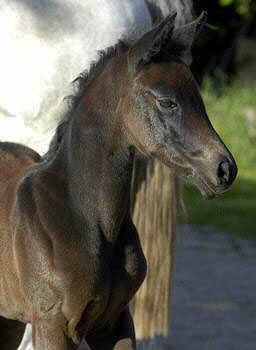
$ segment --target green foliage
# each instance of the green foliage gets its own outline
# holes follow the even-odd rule
[[[216,130],[220,135],[232,153],[238,165],[238,177],[230,190],[225,193],[218,198],[211,201],[205,201],[197,190],[190,185],[185,184],[185,202],[188,214],[187,221],[191,223],[208,225],[212,225],[243,236],[248,236],[256,238],[256,227],[255,223],[256,203],[256,99],[255,97],[256,85],[252,86],[242,87],[237,83],[231,86],[227,86],[223,87],[221,97],[213,92],[210,79],[204,85],[202,92],[203,98],[205,102],[208,114]]]
[[[252,15],[254,11],[255,13],[256,9],[254,1],[256,0],[219,0],[219,4],[222,6],[229,6],[234,5],[237,13],[242,16],[247,17],[247,18],[252,16]]]
[[[237,41],[240,36],[254,31],[256,16],[256,0],[214,0],[208,1],[202,0],[198,0],[194,2],[195,13],[199,14],[202,10],[206,10],[208,13],[208,26],[206,26],[198,37],[193,48],[193,57],[196,57],[192,64],[192,71],[198,81],[201,83],[202,79],[205,74],[216,75],[216,68],[233,77],[236,73],[235,65],[236,47]]]

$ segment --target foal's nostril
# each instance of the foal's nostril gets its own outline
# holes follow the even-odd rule
[[[230,179],[231,168],[230,164],[228,160],[225,160],[220,163],[218,168],[218,172],[217,174],[220,181],[220,184],[224,185],[228,183],[229,183]]]

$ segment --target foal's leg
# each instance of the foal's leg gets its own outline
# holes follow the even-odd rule
[[[1,317],[0,318],[0,349],[3,350],[16,350],[18,347],[22,339],[25,329],[25,324],[18,321],[8,319]]]
[[[132,318],[128,309],[123,311],[118,320],[114,329],[107,336],[101,337],[96,335],[92,338],[86,339],[89,345],[91,350],[113,350],[111,349],[118,350],[136,350],[136,342],[135,338],[134,327]]]
[[[74,344],[72,340],[68,338],[64,331],[66,327],[64,318],[61,316],[46,320],[34,320],[32,327],[32,337],[34,350],[77,350],[79,345]]]

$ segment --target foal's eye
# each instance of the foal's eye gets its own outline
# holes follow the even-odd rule
[[[169,109],[174,110],[177,106],[177,104],[168,98],[165,98],[157,100],[158,103],[160,107],[167,109]]]

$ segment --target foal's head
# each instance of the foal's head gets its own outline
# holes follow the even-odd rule
[[[130,147],[135,147],[140,154],[154,156],[173,169],[176,174],[195,184],[206,198],[210,198],[226,190],[232,183],[236,176],[237,170],[235,162],[231,154],[213,128],[209,120],[196,83],[191,72],[185,62],[189,59],[192,43],[195,35],[206,21],[203,13],[196,21],[177,29],[173,29],[174,16],[169,17],[153,30],[149,32],[132,47],[127,54],[128,68],[130,76],[127,92],[123,100],[126,110],[122,122],[124,126],[125,134]]]

